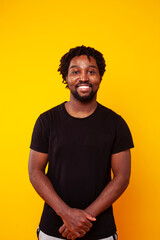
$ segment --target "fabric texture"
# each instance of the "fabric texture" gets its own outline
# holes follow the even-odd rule
[[[80,209],[84,209],[94,201],[110,181],[111,179],[111,155],[131,148],[133,147],[132,137],[129,129],[123,118],[111,110],[98,103],[96,110],[89,116],[85,118],[76,118],[69,115],[65,108],[65,103],[64,103],[55,107],[40,115],[36,122],[32,136],[31,149],[44,153],[48,153],[48,157],[49,165],[47,175],[56,191],[59,196],[71,207]],[[116,228],[114,220],[112,206],[98,216],[91,229],[82,239],[89,240],[93,240],[105,238],[111,236],[116,232]],[[62,237],[58,230],[63,224],[62,219],[45,203],[40,223],[40,228],[44,233],[61,239]]]
[[[62,238],[58,238],[50,236],[46,234],[41,231],[40,231],[39,235],[38,240],[62,240]],[[103,240],[117,240],[117,234],[114,234],[114,235],[107,238],[100,239]]]

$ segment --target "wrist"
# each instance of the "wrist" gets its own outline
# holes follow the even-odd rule
[[[95,210],[94,212],[94,209],[90,207],[88,207],[85,209],[85,213],[86,212],[92,216],[92,217],[96,217],[98,214],[97,215]]]
[[[56,212],[58,216],[59,216],[63,219],[68,213],[70,211],[70,207],[67,205],[65,204],[59,208]]]

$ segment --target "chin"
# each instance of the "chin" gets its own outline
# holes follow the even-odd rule
[[[94,99],[97,92],[96,90],[96,92],[92,91],[87,95],[81,96],[83,95],[81,95],[76,91],[71,93],[73,94],[73,95],[78,101],[83,102],[89,102],[93,100],[93,97]]]

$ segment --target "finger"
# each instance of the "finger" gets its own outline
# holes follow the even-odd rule
[[[59,228],[59,232],[62,234],[64,232],[65,228],[66,228],[64,224]]]
[[[87,233],[82,229],[81,228],[78,232],[81,234],[79,235],[85,235]]]
[[[69,233],[69,231],[67,227],[62,234],[63,237],[66,237]]]
[[[86,232],[89,232],[90,231],[90,227],[86,226],[88,225],[84,225],[80,228],[82,229]]]
[[[86,234],[84,234],[80,235],[79,239],[80,238],[84,237],[84,235]]]
[[[73,240],[75,240],[78,236],[76,235],[74,235],[70,238]],[[80,237],[81,236],[79,236],[79,237]]]
[[[68,238],[66,239],[71,239],[73,235],[71,232],[66,236]]]
[[[79,232],[80,234],[80,238],[81,238],[87,233],[81,229]]]
[[[86,219],[85,224],[87,227],[91,228],[93,225],[90,221]]]
[[[73,236],[70,238],[73,240],[77,239],[75,238],[80,238],[81,236],[79,232],[75,232]]]
[[[92,216],[88,213],[86,212],[84,212],[84,213],[88,220],[89,219],[91,221],[96,221],[96,218]]]

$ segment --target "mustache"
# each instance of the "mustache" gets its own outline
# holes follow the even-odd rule
[[[87,81],[81,81],[77,84],[76,84],[75,88],[76,86],[76,88],[83,85],[88,85],[86,86],[92,87],[92,84]]]

